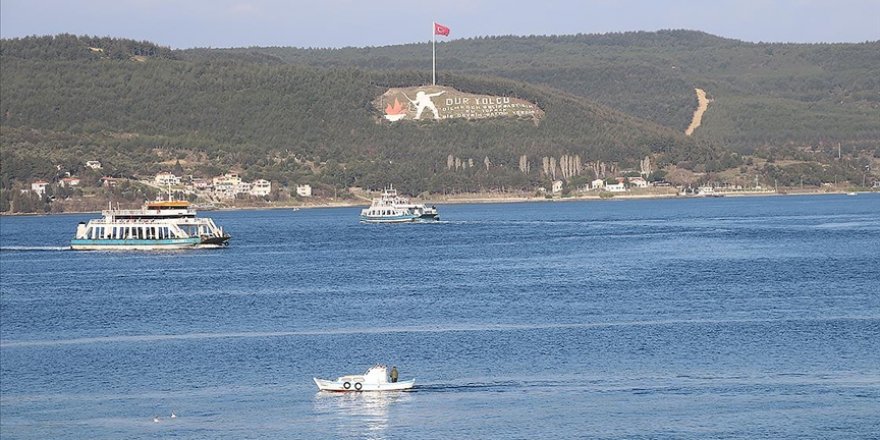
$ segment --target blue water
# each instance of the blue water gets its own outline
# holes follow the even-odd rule
[[[880,431],[880,195],[859,195],[439,206],[443,223],[407,225],[360,225],[357,209],[272,210],[207,213],[234,236],[227,249],[166,253],[109,253],[64,251],[77,223],[92,215],[5,217],[0,220],[0,433],[4,439],[85,438],[347,438],[406,439],[439,438],[875,438]],[[399,366],[402,379],[416,378],[418,387],[409,393],[379,394],[319,394],[311,378],[358,373],[376,363]]]

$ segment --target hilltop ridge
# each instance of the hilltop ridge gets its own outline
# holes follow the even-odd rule
[[[558,89],[683,132],[689,124],[696,104],[693,88],[709,89],[715,102],[712,116],[705,119],[697,137],[749,153],[757,148],[842,142],[859,147],[875,147],[880,139],[880,85],[873,79],[880,66],[880,42],[819,44],[753,43],[719,37],[699,31],[669,30],[664,31],[548,36],[499,36],[459,39],[438,44],[438,75],[491,75]],[[307,49],[284,47],[221,49],[192,49],[179,52],[183,58],[207,60],[233,59],[257,63],[282,63],[328,67],[355,67],[371,70],[430,70],[428,42],[392,46],[332,49]]]

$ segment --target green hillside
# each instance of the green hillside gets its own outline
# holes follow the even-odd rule
[[[880,140],[880,81],[876,72],[880,71],[880,41],[858,44],[804,44],[748,43],[691,31],[664,31],[567,36],[493,37],[457,40],[438,44],[438,77],[444,82],[449,74],[486,74],[547,86],[592,100],[682,132],[689,125],[696,102],[694,87],[704,88],[714,100],[696,137],[748,152],[763,146],[835,144],[839,142],[856,147],[876,147]],[[426,79],[430,72],[430,45],[425,43],[373,48],[313,49],[284,48],[198,49],[181,52],[186,59],[217,59],[232,58],[259,63],[283,63],[329,67],[357,67],[374,70],[419,70]]]
[[[868,182],[880,165],[880,83],[872,73],[880,70],[880,43],[823,45],[751,44],[694,32],[669,32],[541,37],[496,37],[452,41],[440,45],[439,83],[466,93],[520,98],[541,107],[543,118],[387,122],[372,102],[390,88],[427,84],[430,61],[425,43],[379,48],[315,49],[273,48],[171,50],[149,42],[68,35],[0,40],[0,212],[36,178],[56,182],[68,174],[84,177],[84,184],[98,187],[101,175],[144,178],[162,170],[206,178],[234,170],[247,180],[265,178],[277,184],[310,183],[326,195],[354,186],[378,188],[392,182],[405,193],[455,193],[509,189],[531,191],[555,178],[545,163],[580,163],[577,173],[564,175],[569,189],[583,184],[601,170],[599,177],[619,176],[649,155],[654,168],[679,169],[680,182],[743,182],[760,175],[765,183]],[[693,137],[682,135],[696,105],[695,86],[706,90],[712,101]],[[134,200],[150,192],[147,188],[127,187],[111,195]],[[46,200],[21,200],[17,206],[52,206]],[[100,160],[105,168],[95,172],[84,167],[87,160]]]
[[[501,187],[530,189],[543,181],[538,170],[543,156],[579,155],[584,162],[600,161],[635,167],[645,155],[656,155],[659,163],[680,163],[686,166],[701,163],[738,163],[721,149],[699,144],[670,129],[564,92],[485,75],[444,75],[444,84],[467,92],[519,97],[539,104],[547,116],[540,122],[512,119],[427,121],[390,125],[370,104],[388,88],[423,83],[423,73],[254,62],[233,56],[210,60],[187,57],[142,43],[60,36],[1,41],[3,178],[6,184],[36,178],[52,179],[59,168],[78,173],[87,159],[100,158],[118,176],[147,175],[169,167],[161,162],[176,156],[188,164],[186,172],[206,177],[232,169],[282,183],[303,179],[340,188],[351,186],[380,187],[393,180],[404,192],[474,191]],[[464,172],[446,170],[449,155],[478,164]],[[89,47],[126,47],[148,55],[114,56]],[[521,155],[528,155],[534,171],[529,175],[516,169]]]

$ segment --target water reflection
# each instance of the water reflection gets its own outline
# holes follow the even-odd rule
[[[323,392],[317,392],[314,399],[314,410],[319,417],[336,428],[340,438],[353,435],[370,439],[384,439],[394,407],[411,400],[412,396],[406,392],[347,392],[343,393]]]

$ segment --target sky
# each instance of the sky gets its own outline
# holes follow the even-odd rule
[[[274,46],[314,47],[381,46],[429,41],[434,20],[452,29],[448,39],[495,35],[552,35],[681,29],[698,30],[724,37],[756,42],[859,42],[880,40],[880,0],[498,0],[309,0],[0,0],[0,37],[5,38],[65,33],[126,38],[149,41],[172,48]]]

